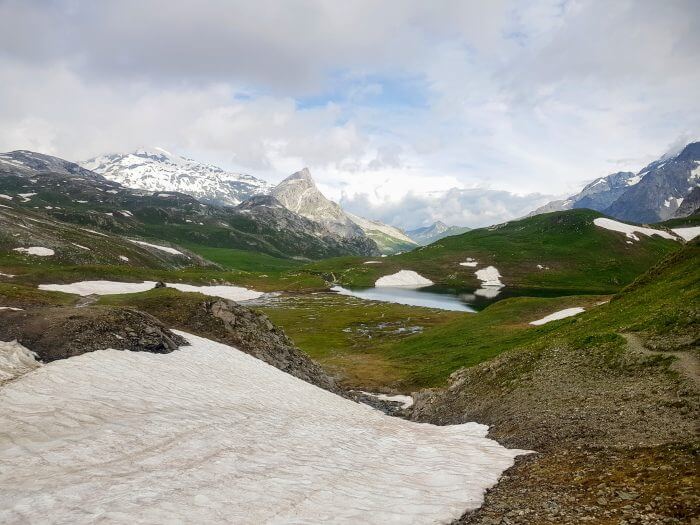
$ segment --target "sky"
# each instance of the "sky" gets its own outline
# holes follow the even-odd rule
[[[596,177],[623,170],[636,171],[675,146],[700,138],[700,3],[696,0],[488,0],[355,0],[348,2],[325,0],[245,1],[229,0],[0,0],[0,150],[29,149],[77,161],[105,153],[130,151],[143,146],[155,146],[275,182],[307,165],[323,191],[349,210],[408,229],[440,220],[452,225],[481,226],[518,217],[553,198],[571,194]]]

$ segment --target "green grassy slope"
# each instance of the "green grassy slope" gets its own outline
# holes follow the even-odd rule
[[[309,272],[317,273],[351,286],[372,286],[376,279],[403,269],[414,270],[437,283],[462,288],[475,288],[480,285],[474,274],[475,270],[491,265],[498,269],[506,286],[524,288],[544,288],[571,292],[602,293],[614,293],[670,253],[680,248],[682,244],[655,236],[651,237],[640,236],[640,241],[630,244],[624,234],[595,227],[592,220],[601,216],[598,212],[582,209],[540,215],[492,227],[473,230],[461,235],[449,237],[411,252],[381,259],[380,264],[362,264],[366,259],[351,257],[332,259],[312,264],[306,267]],[[459,266],[470,256],[480,262],[477,268]]]

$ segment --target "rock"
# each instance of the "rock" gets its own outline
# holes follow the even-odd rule
[[[166,284],[162,281],[157,281],[154,287],[156,289],[161,288],[165,288],[166,286]]]
[[[170,331],[156,318],[146,313],[131,308],[87,306],[78,308],[70,307],[44,307],[6,313],[0,317],[0,339],[5,341],[15,339],[21,344],[36,353],[42,361],[47,362],[71,357],[92,351],[110,348],[119,350],[142,351],[156,353],[168,353],[187,343],[184,339]]]

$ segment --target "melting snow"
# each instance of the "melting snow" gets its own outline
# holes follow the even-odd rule
[[[90,248],[86,247],[76,243],[70,243],[73,245],[81,249],[88,251],[90,251]]]
[[[13,198],[14,197],[4,194],[0,194],[0,198],[8,200],[12,200]]]
[[[22,311],[24,309],[20,308],[4,306],[0,306],[0,310],[18,311]]]
[[[478,266],[478,261],[470,257],[468,258],[467,258],[466,262],[462,262],[458,264],[461,266],[470,267],[474,267]]]
[[[12,274],[8,274],[0,272],[0,277],[3,277],[12,278],[16,276]]]
[[[382,261],[378,261],[370,260],[371,261],[366,261],[362,263],[364,264],[380,264],[381,262]]]
[[[415,288],[429,286],[435,283],[411,270],[400,270],[399,272],[379,278],[375,283],[375,287],[410,287]]]
[[[491,287],[481,288],[474,291],[474,294],[478,296],[490,299],[494,298],[501,293],[501,287],[493,286],[489,286]]]
[[[107,237],[109,236],[105,234],[97,231],[85,228],[80,228],[84,231],[95,234],[100,236]]]
[[[13,251],[25,253],[30,255],[43,256],[52,256],[55,254],[54,250],[49,248],[43,247],[30,247],[28,248],[14,248]]]
[[[684,240],[689,241],[693,239],[700,234],[700,226],[693,227],[689,227],[673,228],[672,231],[684,239]]]
[[[633,234],[640,233],[647,236],[658,235],[661,237],[672,240],[677,240],[677,238],[666,231],[632,225],[606,218],[597,218],[592,222],[597,226],[605,229],[622,233],[625,233],[626,237],[639,242],[639,237]]]
[[[125,262],[129,262],[129,258],[125,256],[121,255],[119,257],[120,260]]]
[[[147,242],[135,240],[130,240],[130,242],[141,245],[150,247],[170,254],[177,255],[184,255],[183,253],[173,248],[159,245],[152,244]]]
[[[583,307],[574,307],[555,312],[541,319],[533,321],[528,324],[535,325],[542,325],[547,323],[553,321],[576,315],[585,311]]]
[[[83,281],[70,284],[40,284],[39,288],[43,290],[76,294],[81,296],[135,293],[154,289],[156,281],[146,281],[138,283],[101,280],[95,281]],[[264,293],[241,287],[224,285],[198,286],[180,283],[166,283],[167,286],[185,292],[196,292],[211,296],[220,297],[236,301],[242,301],[259,298]]]
[[[492,287],[500,287],[504,286],[500,280],[501,276],[497,268],[493,266],[489,266],[483,269],[475,271],[476,278],[482,281],[482,286]]]
[[[66,523],[106,521],[164,523],[428,523],[448,523],[482,504],[484,493],[523,451],[504,448],[486,437],[487,427],[474,423],[451,426],[420,424],[389,416],[311,385],[226,345],[182,333],[193,345],[165,355],[107,350],[97,351],[47,364],[0,388],[0,464],[0,522],[51,521]]]
[[[364,391],[360,391],[361,393],[374,398],[381,400],[401,403],[401,408],[406,409],[412,406],[414,403],[412,396],[404,395],[389,395],[381,393],[372,393]]]
[[[18,341],[6,342],[0,341],[0,385],[8,381],[15,379],[24,374],[42,365],[35,359],[35,354],[17,342]],[[4,448],[2,438],[0,438],[0,448]],[[0,511],[0,518],[2,515],[2,511]]]

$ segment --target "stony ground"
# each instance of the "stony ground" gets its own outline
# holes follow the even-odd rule
[[[418,395],[411,417],[416,420],[441,424],[450,424],[473,420],[491,425],[490,436],[509,446],[537,450],[537,454],[521,458],[488,493],[483,508],[462,517],[457,523],[489,525],[556,523],[691,523],[700,516],[700,494],[697,423],[700,396],[693,378],[678,372],[677,359],[652,351],[640,352],[628,345],[603,344],[583,349],[555,347],[539,351],[513,351],[484,364],[454,373],[449,388],[424,392]],[[686,361],[698,359],[692,349],[682,352]],[[644,340],[638,333],[634,341]]]

